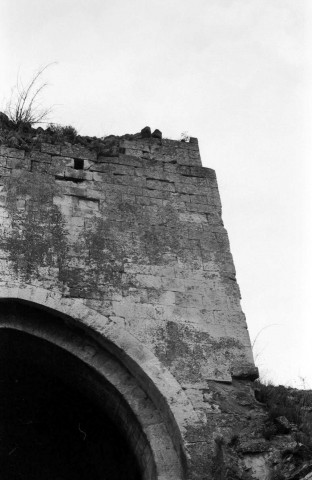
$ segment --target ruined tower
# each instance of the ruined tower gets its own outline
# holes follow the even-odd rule
[[[8,470],[18,463],[35,478],[78,478],[68,472],[79,464],[80,478],[99,479],[185,480],[221,478],[226,445],[247,419],[250,381],[257,376],[228,240],[221,218],[221,206],[215,172],[202,166],[197,139],[191,137],[189,142],[162,139],[159,131],[152,137],[148,129],[137,135],[111,136],[101,140],[87,137],[70,140],[41,129],[27,134],[21,144],[13,149],[5,140],[0,148],[0,239],[1,243],[0,314],[1,374],[7,383],[6,400],[5,430],[7,437],[0,450],[6,455]],[[41,461],[30,447],[24,455],[28,437],[36,442],[39,437],[45,439],[40,443]],[[67,426],[59,439],[56,434],[65,422]],[[13,396],[23,399],[13,406]],[[78,452],[74,460],[70,457],[73,450]],[[64,448],[69,449],[60,463]]]

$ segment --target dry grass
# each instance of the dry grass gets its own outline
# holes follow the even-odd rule
[[[41,82],[42,74],[53,64],[48,64],[36,71],[31,80],[24,86],[20,78],[18,77],[16,85],[12,90],[11,98],[8,102],[5,112],[9,119],[15,127],[19,128],[23,126],[32,126],[36,124],[45,123],[51,111],[52,107],[48,108],[43,108],[39,101],[42,91],[46,88],[47,84],[46,82]]]

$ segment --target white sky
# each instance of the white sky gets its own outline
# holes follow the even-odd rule
[[[50,84],[41,100],[46,107],[55,104],[51,121],[75,126],[81,134],[97,135],[135,133],[147,125],[161,130],[165,137],[178,139],[183,131],[199,138],[203,165],[216,169],[223,205],[223,219],[228,230],[243,299],[242,303],[252,340],[266,326],[257,339],[255,352],[262,375],[278,383],[312,386],[311,338],[312,334],[310,281],[312,262],[311,246],[312,236],[310,219],[312,213],[310,141],[312,95],[311,74],[312,43],[308,33],[312,26],[312,1],[305,0],[90,0],[0,0],[0,107],[4,108],[18,72],[26,82],[39,67],[54,61],[59,62],[47,71],[45,77]]]

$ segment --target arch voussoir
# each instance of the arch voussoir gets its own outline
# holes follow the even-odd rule
[[[51,291],[33,286],[13,287],[0,287],[0,300],[14,300],[34,305],[38,308],[49,310],[59,317],[65,317],[73,321],[75,325],[85,329],[124,365],[137,380],[140,386],[148,395],[160,411],[164,424],[156,426],[152,424],[146,427],[146,433],[156,449],[156,455],[162,455],[157,446],[159,442],[155,434],[157,430],[166,428],[174,447],[174,452],[166,456],[167,461],[162,460],[158,478],[171,480],[170,476],[163,476],[163,472],[169,472],[174,469],[176,476],[178,465],[174,466],[176,462],[185,464],[185,458],[180,458],[180,454],[184,455],[184,442],[183,435],[189,424],[196,424],[198,420],[196,412],[177,381],[170,372],[166,369],[152,352],[130,333],[118,324],[85,305],[82,300],[63,298],[59,292]],[[81,359],[95,366],[98,352],[81,350],[79,354]],[[161,446],[166,448],[165,443]]]

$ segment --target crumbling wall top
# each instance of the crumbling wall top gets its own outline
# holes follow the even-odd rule
[[[101,138],[78,135],[73,127],[48,126],[45,130],[41,127],[33,128],[29,125],[24,125],[16,128],[6,115],[0,112],[0,145],[23,150],[27,152],[40,151],[47,154],[67,156],[73,158],[95,161],[104,157],[117,157],[122,154],[144,159],[167,163],[176,163],[180,165],[202,166],[197,138],[192,137],[175,140],[163,138],[161,131],[157,129],[152,133],[150,127],[145,127],[139,132],[135,134],[126,134],[121,136],[109,135]]]

